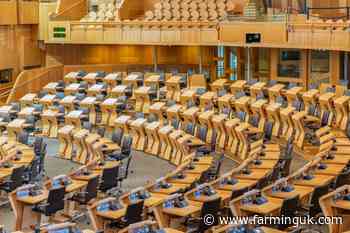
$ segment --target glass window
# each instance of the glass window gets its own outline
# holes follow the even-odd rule
[[[238,70],[237,69],[237,63],[238,65],[236,50],[235,48],[231,48],[230,51],[230,69],[234,71]],[[230,76],[230,80],[237,80],[237,77],[236,72],[232,72]]]
[[[330,56],[329,51],[324,51],[314,50],[310,52],[310,71],[311,69],[310,78],[310,85],[317,86],[318,86],[322,83],[329,83],[330,77]]]
[[[279,54],[278,71],[278,76],[280,77],[299,78],[300,76],[300,66],[301,54],[300,50],[290,49],[281,49]]]
[[[12,81],[12,77],[13,69],[3,69],[5,70],[0,70],[0,83],[8,83]]]
[[[217,51],[217,55],[218,59],[217,64],[217,76],[220,77],[224,76],[225,71],[224,64],[224,46],[218,46]]]

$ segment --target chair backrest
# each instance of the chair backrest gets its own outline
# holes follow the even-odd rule
[[[15,168],[14,168],[11,175],[10,180],[10,190],[12,191],[19,187],[23,185],[24,179],[24,175],[25,167],[23,166]]]
[[[311,204],[310,212],[310,216],[313,217],[315,216],[322,211],[319,203],[319,199],[324,195],[328,193],[330,184],[325,184],[327,185],[320,186],[315,188],[311,198],[310,204]]]
[[[195,129],[195,125],[193,123],[189,123],[186,125],[185,132],[189,134],[194,135]]]
[[[347,172],[343,172],[337,176],[335,184],[335,188],[338,188],[345,185],[350,184],[350,171],[345,171]]]
[[[35,140],[33,145],[34,147],[34,151],[37,156],[41,151],[42,150],[43,138],[41,137],[35,137]]]
[[[206,140],[207,132],[207,128],[203,126],[199,126],[198,129],[197,137],[201,140],[205,142]]]
[[[128,225],[139,222],[142,220],[142,215],[143,211],[144,201],[141,201],[128,205],[125,216],[126,222],[127,220],[127,225]]]
[[[57,212],[57,211],[65,209],[64,208],[64,203],[65,191],[65,187],[63,186],[64,187],[55,188],[50,190],[49,193],[47,202],[48,204],[47,209],[47,213],[50,215]]]
[[[123,137],[123,133],[122,129],[119,129],[119,128],[114,131],[116,132],[113,132],[111,140],[115,143],[116,143],[120,146],[122,142]]]
[[[111,189],[117,186],[118,184],[118,179],[117,181],[119,171],[119,167],[117,165],[116,167],[108,168],[107,168],[103,170],[102,179],[102,189],[106,191],[107,190]]]
[[[298,209],[299,205],[299,197],[297,194],[297,196],[290,198],[284,199],[282,205],[280,213],[281,216],[291,217],[295,217],[297,209]]]
[[[102,137],[104,137],[106,129],[105,131],[105,128],[101,127],[99,128],[97,128],[97,134],[101,136]]]
[[[203,204],[201,211],[201,219],[202,219],[199,225],[197,232],[201,233],[214,226],[218,224],[218,211],[220,210],[221,202],[221,198],[217,198],[206,202]],[[211,225],[209,227],[207,223],[206,225],[204,221],[205,216],[207,216],[210,215],[214,217],[214,223]]]
[[[86,201],[89,201],[97,197],[98,192],[98,188],[99,176],[97,176],[89,180],[86,188],[87,196]]]
[[[25,132],[21,132],[18,136],[18,141],[23,144],[28,145],[29,135],[28,133],[24,131]]]
[[[238,190],[233,190],[231,194],[231,200],[235,199],[240,196],[249,191],[249,187],[245,187],[247,188],[243,188]]]
[[[125,137],[124,138],[122,144],[121,150],[122,154],[126,155],[130,155],[131,151],[132,142],[133,140],[131,136],[127,136]]]

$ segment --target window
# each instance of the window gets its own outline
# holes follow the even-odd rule
[[[5,70],[0,70],[0,84],[7,83],[11,82],[12,81],[13,69],[3,69]]]
[[[217,51],[217,55],[218,59],[217,64],[217,77],[221,77],[224,76],[225,72],[224,63],[224,46],[218,46]]]
[[[229,63],[230,68],[232,71],[236,71],[237,69],[237,63],[238,65],[236,50],[233,48],[231,48],[230,51],[230,65]],[[230,80],[237,80],[237,77],[236,72],[232,72],[230,76]]]
[[[278,72],[278,76],[280,77],[299,78],[300,74],[300,66],[301,54],[300,50],[288,49],[281,49],[279,55]]]

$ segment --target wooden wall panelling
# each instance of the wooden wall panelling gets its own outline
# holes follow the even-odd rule
[[[25,0],[19,0],[18,3],[18,16],[19,24],[38,24],[39,22],[39,2],[38,0],[34,0],[28,1],[29,0],[23,1]]]
[[[123,26],[122,27],[122,41],[133,42],[141,42],[141,26],[137,25],[125,25]]]
[[[338,51],[330,51],[330,83],[334,85],[338,85],[339,84],[340,76],[340,52]]]
[[[245,44],[246,38],[246,33],[261,33],[261,44],[267,44],[278,43],[282,44],[287,42],[287,38],[286,27],[284,23],[277,22],[263,23],[258,22],[252,23],[241,22],[237,22],[237,23],[221,24],[220,29],[220,39],[222,42],[233,43]]]
[[[0,7],[1,11],[0,16],[0,25],[14,25],[18,23],[17,18],[17,0],[11,0],[7,1],[0,0]]]

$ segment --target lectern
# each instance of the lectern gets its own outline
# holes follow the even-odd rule
[[[66,115],[65,116],[65,124],[68,125],[73,125],[75,127],[75,131],[76,131],[80,130],[82,126],[81,119],[83,116],[83,111],[79,110],[75,110],[70,112]]]
[[[147,119],[143,118],[139,118],[135,120],[130,122],[130,126],[131,132],[133,136],[133,146],[132,144],[133,149],[141,151],[143,151],[146,145],[147,141],[147,139],[145,131],[145,125],[147,121]]]
[[[62,159],[66,159],[70,160],[72,158],[73,146],[73,142],[74,126],[70,125],[65,125],[64,127],[60,128],[58,132],[59,146],[59,155]]]
[[[195,105],[196,103],[196,94],[195,90],[187,89],[180,95],[180,101],[181,105],[185,108],[188,108]]]
[[[257,100],[262,97],[264,97],[264,93],[263,93],[265,86],[266,88],[266,83],[264,82],[258,82],[250,86],[250,94],[252,98],[252,99]]]
[[[89,113],[89,122],[93,124],[94,125],[96,125],[96,108],[95,110],[96,97],[86,97],[79,103],[82,108],[84,108],[88,109]]]
[[[17,141],[18,136],[24,129],[26,121],[25,119],[16,119],[12,121],[7,125],[8,139],[9,142],[13,142]]]
[[[224,91],[225,90],[227,85],[228,85],[229,80],[227,79],[218,79],[216,80],[212,83],[210,84],[211,90],[212,92],[219,93],[220,91]]]
[[[171,152],[172,148],[169,136],[174,130],[173,126],[167,125],[159,129],[158,133],[161,142],[160,157],[166,160],[170,160],[171,156]]]
[[[233,111],[232,107],[232,103],[234,99],[234,95],[230,94],[226,94],[218,98],[218,102],[217,100],[219,111],[219,112],[225,114],[229,117],[231,117]]]
[[[166,104],[163,102],[157,102],[155,103],[150,106],[149,113],[154,115],[160,123],[162,125],[164,125],[164,121],[165,121],[163,114],[164,110],[165,112],[165,108]]]
[[[267,106],[268,101],[264,99],[260,99],[256,101],[252,103],[251,102],[250,108],[252,112],[252,115],[250,119],[251,124],[259,129],[259,130],[264,131],[267,118],[265,108],[266,104]]]
[[[180,76],[173,76],[167,80],[166,83],[166,99],[169,100],[173,100],[177,102],[181,101],[180,100],[182,86],[183,88],[185,84],[185,80],[184,77]]]
[[[117,72],[115,73],[111,73],[105,76],[103,80],[105,84],[106,84],[108,88],[107,92],[109,92],[116,86],[121,84],[122,80],[122,74],[121,72]]]
[[[347,125],[349,120],[349,111],[350,97],[348,96],[342,96],[340,97],[335,99],[334,102],[336,113],[336,117],[335,124],[337,128],[343,131],[344,131],[347,129]]]
[[[166,110],[168,123],[169,124],[175,128],[177,129],[181,128],[181,122],[182,124],[181,117],[181,112],[182,106],[177,104],[174,105],[170,107]]]
[[[244,96],[240,98],[235,100],[234,103],[234,104],[236,111],[237,117],[241,119],[241,120],[245,122],[249,122],[250,116],[250,101],[251,101],[250,97],[246,96]]]
[[[49,95],[46,95],[39,100],[39,104],[40,103],[44,106],[44,110],[46,110],[53,106],[54,104],[57,100],[57,99],[56,95],[52,95],[48,94]]]
[[[247,81],[243,80],[238,80],[234,82],[230,87],[231,93],[236,96],[237,93],[242,92],[244,91]]]
[[[115,98],[109,98],[105,100],[104,100],[100,106],[101,106],[102,118],[101,124],[107,126],[112,127],[114,126],[114,122],[117,116],[116,105],[117,107],[118,100]]]
[[[131,120],[131,116],[126,115],[122,115],[118,117],[117,117],[115,121],[115,128],[117,128],[121,130],[122,130],[123,134],[125,135],[129,135],[130,131],[130,125],[129,125]]]
[[[272,125],[272,136],[278,137],[281,127],[281,123],[280,114],[281,104],[274,102],[266,106],[266,111],[268,120]]]
[[[333,111],[334,111],[333,106],[333,100],[335,97],[335,93],[329,92],[322,94],[319,97],[320,111],[321,109],[320,117],[322,124],[327,124],[325,125],[331,126],[332,122],[333,122],[333,118],[335,114]]]
[[[29,93],[25,95],[20,99],[21,108],[28,107],[32,106],[34,103],[37,97],[37,94],[31,93]]]
[[[59,102],[61,106],[62,104],[63,108],[64,106],[65,112],[66,113],[73,111],[75,108],[75,104],[77,100],[75,96],[71,95],[67,96],[66,96],[61,100]]]
[[[107,89],[104,84],[94,84],[88,88],[87,93],[88,96],[96,96],[100,94],[102,94],[107,91]]]
[[[60,85],[56,82],[50,82],[52,83],[48,83],[45,87],[44,85],[43,90],[47,92],[48,94],[55,95],[57,91],[56,92],[56,88]]]
[[[135,90],[134,91],[134,95],[136,100],[135,107],[135,111],[140,112],[142,112],[148,114],[149,112],[149,107],[150,109],[152,95],[155,95],[155,90],[151,88],[153,87],[147,86],[144,86],[140,87]]]
[[[205,111],[199,115],[198,119],[201,125],[207,128],[207,131],[206,142],[210,144],[212,143],[213,133],[214,128],[213,130],[212,118],[215,114],[215,112],[213,111]]]
[[[227,116],[223,114],[217,114],[219,115],[214,115],[212,118],[212,123],[216,133],[216,144],[218,148],[223,149],[225,149],[224,148],[226,144],[226,136],[225,121],[227,118]]]
[[[282,91],[285,86],[286,85],[280,84],[277,84],[273,85],[274,86],[268,88],[269,103],[275,103],[277,102],[277,98],[280,96]]]
[[[294,107],[294,102],[299,100],[300,97],[302,93],[303,89],[302,87],[294,87],[292,88],[287,90],[284,94],[286,96],[289,108],[290,107]]]
[[[160,147],[161,143],[159,138],[158,131],[161,125],[160,124],[158,121],[155,121],[151,123],[147,123],[145,127],[145,131],[147,136],[147,145],[145,150],[146,152],[157,156],[159,155]]]
[[[89,131],[85,129],[83,129],[73,134],[73,141],[75,149],[75,156],[73,157],[73,161],[83,164],[84,164],[87,162],[88,156],[88,150],[85,139],[89,135]]]
[[[214,92],[207,92],[200,96],[200,107],[201,111],[207,111],[214,110],[214,102],[217,97],[217,94]]]
[[[58,113],[57,111],[51,110],[46,110],[41,114],[42,126],[42,134],[51,138],[55,138],[57,137],[58,129],[58,122],[57,118],[59,114]]]

